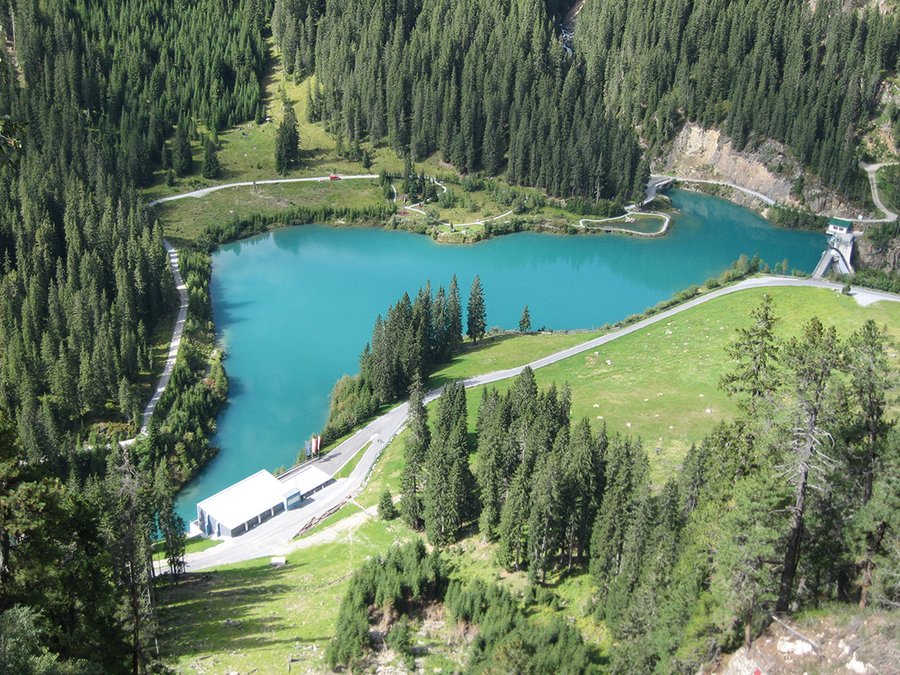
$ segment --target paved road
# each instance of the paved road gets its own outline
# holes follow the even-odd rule
[[[860,166],[866,171],[870,185],[873,201],[878,209],[884,213],[885,219],[860,220],[856,222],[874,223],[887,222],[894,222],[898,220],[898,215],[887,208],[881,200],[878,188],[876,175],[878,170],[884,167],[889,166],[896,165],[898,162],[887,162],[876,164],[868,165],[860,163]]]
[[[671,223],[670,215],[659,212],[646,211],[641,214],[660,217],[663,221],[662,227],[657,232],[643,232],[626,228],[614,227],[599,227],[605,231],[623,233],[625,234],[644,237],[656,237],[665,235]],[[578,225],[583,229],[599,229],[588,225],[588,223],[601,223],[621,220],[624,216],[618,216],[601,219],[596,219],[584,218],[580,219]],[[633,204],[626,208],[629,213],[633,213],[632,207],[635,211],[636,209]]]
[[[679,176],[660,174],[653,174],[650,178],[659,178],[670,179],[681,182],[690,183],[695,183],[710,184],[724,186],[743,192],[760,200],[769,205],[775,205],[775,200],[759,192],[729,182],[717,180],[688,178]]]
[[[239,182],[217,185],[159,199],[149,202],[148,206],[154,206],[166,202],[188,198],[201,198],[213,192],[236,187],[255,187],[259,185],[311,182],[327,182],[331,179],[330,176],[273,179]],[[379,175],[365,174],[363,175],[339,175],[340,180],[378,179]]]
[[[188,556],[187,569],[197,570],[281,553],[283,545],[291,539],[308,523],[354,495],[362,486],[363,482],[383,448],[405,425],[409,404],[403,403],[376,419],[341,444],[316,466],[332,473],[348,461],[372,439],[372,443],[349,478],[339,480],[319,493],[302,508],[276,516],[248,533],[200,553]],[[831,282],[803,278],[766,276],[746,280],[734,285],[714,291],[628,326],[529,363],[528,367],[538,369],[584,352],[589,351],[719,297],[748,289],[805,286],[839,291],[843,286]],[[527,366],[521,366],[466,379],[464,383],[467,388],[489,384],[516,376]],[[900,296],[882,292],[854,288],[853,293],[864,306],[882,300],[900,302]],[[440,396],[441,388],[427,394],[426,401],[430,402]]]

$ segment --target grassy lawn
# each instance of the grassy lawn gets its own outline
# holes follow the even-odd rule
[[[869,317],[888,328],[894,341],[900,341],[900,304],[882,302],[864,309],[851,298],[826,290],[804,288],[777,288],[745,291],[720,298],[599,348],[535,371],[540,386],[569,384],[572,391],[572,420],[587,417],[596,429],[606,422],[609,432],[641,437],[648,452],[654,481],[664,481],[675,473],[691,444],[700,441],[718,420],[730,418],[737,408],[718,386],[719,376],[731,366],[725,349],[735,338],[737,328],[747,326],[749,313],[766,292],[774,298],[776,315],[784,318],[777,327],[782,336],[794,334],[814,315],[837,327],[840,335],[846,337]],[[471,412],[477,409],[482,392],[473,390],[466,393]],[[500,391],[510,387],[509,380],[498,383]],[[469,422],[474,430],[474,418]]]
[[[285,567],[273,568],[266,559],[222,567],[214,571],[187,575],[176,585],[165,585],[160,588],[160,624],[164,659],[178,672],[286,672],[289,659],[299,659],[292,667],[299,672],[324,672],[324,647],[333,635],[340,602],[351,574],[362,561],[384,551],[393,543],[414,536],[398,520],[388,523],[370,519],[359,528],[345,533],[339,541],[303,549],[289,555]]]
[[[185,554],[197,553],[214,547],[222,543],[221,540],[215,540],[197,535],[186,540]],[[162,560],[166,559],[167,552],[164,543],[160,542],[158,545],[158,550],[154,551],[153,560]]]
[[[395,496],[399,494],[401,489],[401,479],[404,462],[404,448],[409,432],[405,429],[384,448],[370,475],[368,482],[355,500],[364,507],[369,508],[376,505],[382,492],[387,489]]]
[[[343,506],[319,523],[302,534],[298,539],[302,539],[311,536],[328,528],[340,521],[355,514],[360,513],[360,509],[353,503],[345,503]]]
[[[365,452],[369,449],[371,442],[364,445],[338,472],[333,475],[334,479],[346,478],[350,476],[352,472],[358,464]]]
[[[296,206],[334,206],[363,208],[384,203],[384,198],[377,181],[361,180],[303,183],[292,183],[229,188],[209,194],[201,198],[188,198],[172,202],[166,202],[155,207],[156,214],[164,226],[166,235],[174,241],[193,241],[210,225],[256,214],[263,215],[272,215]]]
[[[428,388],[434,388],[455,380],[523,365],[553,353],[584,342],[601,334],[597,332],[564,331],[521,335],[512,333],[489,337],[473,347],[468,341],[464,345],[465,351],[455,356],[450,363],[434,373],[429,379]]]

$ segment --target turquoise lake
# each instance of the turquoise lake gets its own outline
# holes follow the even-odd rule
[[[678,190],[669,193],[680,212],[665,238],[647,239],[608,234],[567,236],[527,233],[505,236],[470,246],[439,245],[425,236],[389,230],[316,226],[292,227],[220,247],[213,256],[212,296],[215,324],[227,356],[225,363],[230,383],[229,403],[220,415],[215,442],[221,453],[179,495],[179,513],[188,521],[196,517],[196,503],[258,470],[292,465],[305,439],[325,425],[330,390],[340,375],[357,373],[357,358],[370,336],[375,317],[407,292],[411,295],[429,279],[435,290],[457,275],[464,304],[474,275],[481,275],[489,327],[516,328],[523,306],[528,303],[533,326],[554,329],[595,328],[641,311],[686,287],[718,274],[742,254],[761,256],[771,265],[786,258],[792,267],[811,272],[825,245],[825,235],[776,229],[752,212],[721,199]]]

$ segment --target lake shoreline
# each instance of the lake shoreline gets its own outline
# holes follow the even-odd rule
[[[594,329],[623,320],[722,273],[741,253],[758,254],[772,264],[787,256],[801,269],[811,269],[821,250],[818,237],[775,228],[755,215],[726,201],[686,192],[674,192],[674,207],[680,211],[678,226],[651,244],[643,237],[623,236],[578,238],[552,231],[520,231],[520,237],[494,236],[476,247],[442,246],[429,237],[409,237],[411,233],[347,222],[292,228],[279,224],[214,247],[213,314],[218,344],[228,344],[226,363],[232,391],[220,414],[213,444],[221,448],[219,456],[200,471],[179,498],[188,516],[194,503],[245,476],[252,467],[272,468],[293,463],[304,437],[321,429],[326,419],[329,393],[339,375],[357,371],[356,357],[370,334],[374,315],[430,278],[433,284],[445,284],[455,272],[464,290],[474,274],[481,274],[488,303],[488,327],[514,328],[524,305],[528,303],[534,325],[559,331]],[[265,420],[240,419],[252,415],[266,411]],[[255,360],[261,354],[276,361]],[[563,291],[570,301],[558,301]]]

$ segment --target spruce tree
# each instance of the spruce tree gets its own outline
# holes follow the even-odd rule
[[[204,148],[204,152],[201,171],[201,175],[205,178],[210,179],[217,178],[221,171],[221,166],[218,157],[218,151],[214,141],[205,138],[203,144]]]
[[[284,117],[276,130],[275,149],[275,167],[277,172],[282,175],[287,174],[293,166],[299,163],[299,148],[300,142],[298,125],[295,112],[291,105],[286,104],[284,108]]]
[[[804,327],[801,338],[794,338],[785,346],[783,360],[790,377],[789,394],[793,400],[792,420],[788,421],[791,438],[784,462],[784,473],[794,487],[794,498],[784,555],[776,609],[785,612],[790,605],[795,579],[803,545],[804,522],[806,517],[807,499],[811,480],[820,491],[826,487],[830,478],[827,470],[832,460],[819,449],[823,441],[830,436],[824,424],[828,416],[828,394],[832,387],[831,376],[842,360],[842,349],[833,326],[826,329],[818,319],[814,318]]]
[[[385,488],[381,493],[378,504],[378,515],[381,520],[390,521],[397,517],[397,511],[394,505],[392,496],[389,489]]]
[[[473,281],[470,293],[467,309],[467,334],[473,342],[476,342],[484,336],[486,327],[486,318],[483,291],[479,276],[477,274]]]
[[[179,121],[173,140],[172,157],[172,167],[177,175],[181,177],[191,174],[193,161],[191,151],[189,120],[183,116]]]
[[[409,432],[405,447],[405,461],[401,481],[402,496],[400,507],[405,522],[414,529],[423,528],[424,508],[421,496],[425,486],[425,464],[430,442],[430,430],[428,424],[428,414],[423,401],[425,393],[421,378],[417,375],[410,389],[409,410],[407,421]]]
[[[474,480],[469,469],[465,393],[461,380],[446,386],[438,405],[438,418],[426,460],[427,481],[424,496],[426,532],[431,543],[440,546],[448,544],[456,540],[463,524],[476,515],[474,506],[477,502]]]
[[[527,303],[523,309],[521,317],[519,322],[518,329],[520,333],[529,333],[531,330],[531,322],[529,310]]]
[[[445,319],[446,324],[446,348],[448,356],[456,352],[462,340],[462,308],[456,275],[452,275],[447,299]]]

